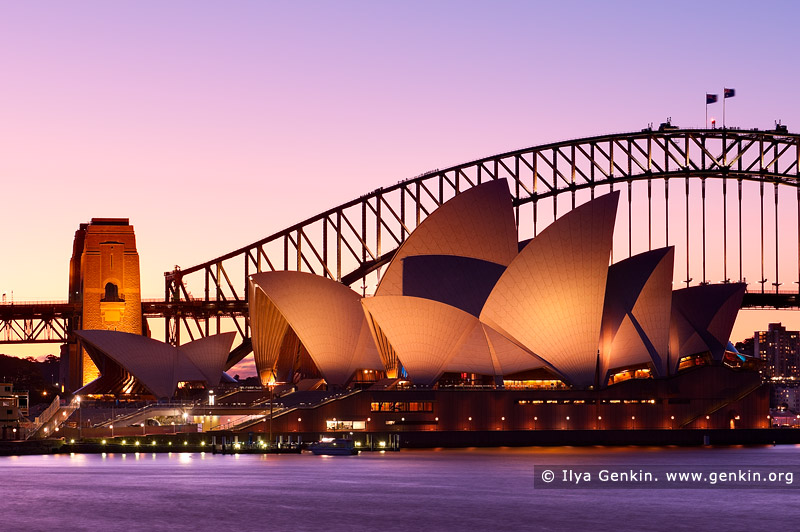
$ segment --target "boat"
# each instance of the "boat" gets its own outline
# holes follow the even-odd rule
[[[322,438],[320,441],[308,446],[314,455],[356,455],[360,452],[356,447],[352,439],[337,438]]]

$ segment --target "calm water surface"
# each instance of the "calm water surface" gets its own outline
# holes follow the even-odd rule
[[[644,465],[718,466],[723,467],[782,466],[795,472],[795,485],[800,484],[800,448],[792,446],[771,447],[711,448],[550,448],[420,451],[365,453],[355,457],[318,457],[310,455],[259,455],[163,454],[55,455],[0,458],[2,530],[273,530],[378,531],[407,530],[670,530],[795,530],[800,518],[800,488],[763,490],[743,489],[641,489],[533,490],[534,470],[554,464],[640,467]]]

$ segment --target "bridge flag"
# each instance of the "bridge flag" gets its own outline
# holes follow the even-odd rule
[[[725,100],[726,100],[735,96],[735,89],[731,88],[724,88],[723,91],[723,128],[725,128]]]

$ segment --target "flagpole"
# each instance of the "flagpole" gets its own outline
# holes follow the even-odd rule
[[[708,105],[708,96],[706,95],[705,115],[705,129],[708,129],[708,111],[707,113]]]
[[[727,97],[726,96],[725,88],[723,88],[723,129],[725,129],[725,106]]]

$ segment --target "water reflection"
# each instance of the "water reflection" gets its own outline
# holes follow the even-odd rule
[[[772,465],[800,468],[799,446],[716,448],[621,447],[525,448],[378,452],[349,457],[316,457],[309,455],[215,455],[208,453],[134,453],[134,461],[124,454],[0,457],[0,474],[5,486],[3,504],[6,508],[28,508],[16,515],[13,529],[122,530],[199,530],[211,528],[246,530],[528,530],[532,529],[621,530],[771,529],[785,528],[786,523],[800,518],[795,490],[616,490],[550,491],[533,489],[533,469],[550,464],[640,466],[645,464],[716,465],[722,467]]]

